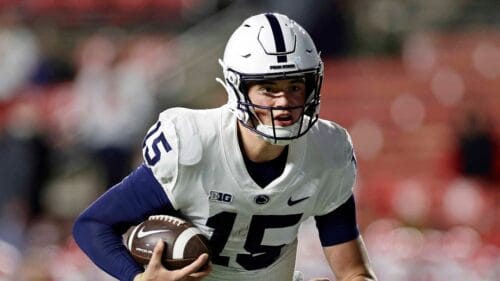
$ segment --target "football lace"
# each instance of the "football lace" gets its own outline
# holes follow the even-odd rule
[[[159,220],[169,222],[177,225],[178,226],[179,226],[186,223],[187,222],[183,220],[178,218],[166,215],[153,215],[148,218],[148,220]]]

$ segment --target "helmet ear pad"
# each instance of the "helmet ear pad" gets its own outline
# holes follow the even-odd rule
[[[321,90],[323,75],[306,74],[306,80],[305,78],[306,84],[306,105],[304,114],[309,116],[313,116],[319,114],[320,91]]]
[[[242,94],[244,98],[245,98],[247,102],[250,102],[248,95],[249,91],[251,87],[252,86],[256,84],[256,82],[241,81],[240,85],[239,86],[239,90]]]
[[[239,88],[238,88],[241,94],[240,96],[243,98],[242,104],[241,102],[239,106],[244,108],[248,115],[248,119],[247,122],[252,124],[250,126],[257,127],[259,121],[257,117],[254,112],[254,105],[249,96],[249,91],[252,86],[258,83],[257,81],[249,81],[241,80],[240,83]]]

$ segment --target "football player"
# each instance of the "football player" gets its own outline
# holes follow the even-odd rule
[[[352,190],[356,174],[356,162],[351,141],[347,131],[333,122],[319,119],[320,91],[323,75],[323,63],[309,34],[298,24],[284,15],[272,12],[249,17],[234,32],[227,43],[221,63],[224,79],[218,79],[228,93],[228,103],[216,109],[199,110],[172,108],[161,113],[158,120],[146,134],[143,145],[144,163],[123,180],[98,199],[77,218],[73,231],[76,241],[86,254],[102,269],[121,280],[229,280],[233,281],[254,280],[293,280],[298,230],[301,223],[311,216],[315,218],[325,256],[337,280],[375,280],[355,218],[355,203]],[[127,228],[144,220],[151,215],[178,212],[191,221],[210,238],[212,253],[211,265],[208,270],[196,272],[208,260],[206,254],[202,255],[192,264],[180,270],[170,271],[161,266],[160,258],[164,245],[160,242],[155,248],[152,260],[145,270],[134,261],[123,244],[121,236]]]

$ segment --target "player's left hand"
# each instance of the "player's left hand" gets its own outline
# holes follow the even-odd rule
[[[134,278],[134,281],[194,281],[200,281],[210,273],[211,269],[211,265],[208,259],[208,254],[203,254],[192,263],[178,270],[166,270],[161,263],[161,255],[164,249],[164,242],[160,240],[155,247],[153,253],[151,260],[146,269],[147,270]]]

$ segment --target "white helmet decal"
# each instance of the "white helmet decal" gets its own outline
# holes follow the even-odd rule
[[[239,120],[241,124],[253,131],[270,143],[284,145],[305,134],[318,119],[319,109],[320,90],[323,74],[323,64],[314,44],[308,33],[298,24],[284,15],[273,13],[265,13],[248,18],[237,28],[228,41],[225,50],[223,59],[219,61],[223,69],[224,81],[218,78],[217,79],[224,87],[228,95],[228,107]],[[268,109],[271,113],[278,108],[257,106],[249,101],[247,94],[247,83],[253,81],[280,79],[291,79],[295,77],[304,78],[306,83],[306,102],[302,109],[302,117],[295,124],[285,127],[270,125],[265,125],[254,120],[254,108]]]

